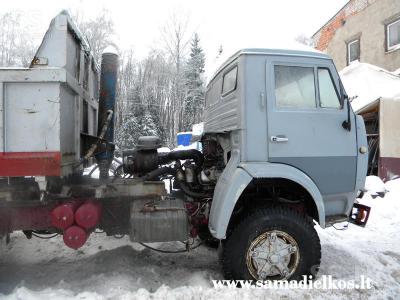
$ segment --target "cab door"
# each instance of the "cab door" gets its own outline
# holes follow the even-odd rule
[[[268,125],[268,139],[269,161],[290,165],[303,171],[315,182],[323,196],[335,196],[355,191],[355,186],[357,163],[357,150],[354,114],[350,114],[353,126],[350,131],[341,125],[348,119],[347,106],[342,105],[341,100],[338,75],[331,60],[307,58],[304,63],[299,63],[299,58],[273,57],[267,60],[267,75],[268,107],[267,111]],[[343,208],[338,207],[334,210],[340,212]]]

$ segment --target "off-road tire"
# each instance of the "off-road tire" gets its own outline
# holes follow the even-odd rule
[[[250,273],[246,263],[246,254],[252,242],[259,236],[265,232],[273,230],[277,230],[289,234],[297,243],[299,250],[300,258],[297,267],[288,280],[302,280],[304,275],[314,277],[319,268],[321,256],[321,250],[320,241],[311,218],[299,212],[287,207],[266,207],[257,209],[249,214],[240,222],[236,225],[231,234],[223,245],[222,260],[222,265],[225,278],[231,280],[254,280],[260,278],[254,278]]]

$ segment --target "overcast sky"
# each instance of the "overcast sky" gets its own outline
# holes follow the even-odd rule
[[[40,41],[51,19],[63,9],[67,9],[80,12],[82,16],[93,17],[104,8],[109,10],[114,21],[117,35],[117,44],[122,49],[132,46],[139,57],[144,56],[151,47],[161,47],[160,29],[166,22],[171,14],[175,13],[188,16],[189,22],[189,31],[197,31],[199,35],[209,63],[216,56],[219,46],[223,44],[224,52],[232,52],[240,48],[251,46],[265,47],[271,44],[282,44],[292,40],[301,33],[310,36],[316,31],[345,4],[347,0],[252,0],[196,0],[143,0],[139,1],[131,0],[34,0],[10,0],[1,2],[0,12],[5,12],[11,10],[22,10],[30,15],[24,20],[32,27],[32,38]]]

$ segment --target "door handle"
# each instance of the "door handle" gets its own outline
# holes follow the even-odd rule
[[[282,135],[279,135],[275,136],[271,136],[270,138],[271,142],[288,142],[289,139],[286,136]]]

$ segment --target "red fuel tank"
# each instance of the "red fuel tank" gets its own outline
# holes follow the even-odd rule
[[[77,209],[75,213],[75,220],[76,224],[83,228],[87,230],[95,228],[98,224],[100,222],[101,216],[102,207],[100,203],[96,201],[92,200],[88,200]]]
[[[76,202],[68,202],[60,205],[53,209],[51,213],[51,222],[54,227],[64,230],[71,226],[74,222],[74,214],[80,203]]]
[[[63,236],[63,238],[65,245],[75,250],[83,246],[87,240],[88,236],[87,232],[82,228],[78,226],[74,225],[65,230]]]

